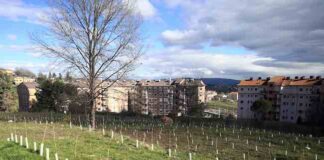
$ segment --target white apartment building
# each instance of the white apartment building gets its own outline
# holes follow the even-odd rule
[[[237,114],[238,118],[243,119],[253,119],[256,115],[251,111],[251,107],[254,102],[259,99],[264,98],[265,94],[265,88],[266,80],[264,80],[260,78],[256,80],[254,80],[251,78],[248,80],[242,80],[238,86],[238,94],[239,92],[238,101],[238,105]]]
[[[308,116],[310,116],[310,112],[315,102],[319,101],[320,97],[320,94],[321,80],[318,76],[317,78],[311,77],[309,79],[305,79],[305,77],[295,77],[295,79],[286,79],[283,83],[281,88],[280,121],[296,123],[298,123],[306,121]]]
[[[279,121],[295,123],[305,122],[310,115],[310,112],[315,105],[317,105],[321,98],[320,95],[320,91],[322,83],[321,77],[317,77],[311,76],[308,78],[303,77],[305,76],[291,78],[289,77],[278,76],[270,78],[264,79],[258,78],[256,81],[251,78],[247,80],[242,80],[238,86],[239,99],[238,104],[238,118],[247,119],[252,119],[256,117],[250,108],[252,106],[253,102],[261,98],[267,99],[272,102],[272,106],[275,107],[275,113],[273,113],[274,118]]]

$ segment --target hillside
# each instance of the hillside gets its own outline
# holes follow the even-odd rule
[[[240,81],[238,80],[222,78],[202,78],[203,82],[207,85],[207,89],[212,90],[216,90],[218,92],[228,92],[237,91],[237,87],[236,86]]]

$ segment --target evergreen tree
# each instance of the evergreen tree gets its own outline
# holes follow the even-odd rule
[[[253,104],[252,103],[251,110],[256,113],[257,117],[254,117],[261,120],[263,120],[270,119],[271,115],[270,117],[271,112],[273,112],[272,102],[267,100],[261,99],[260,100],[256,100]]]
[[[62,74],[60,72],[59,75],[58,79],[61,80],[62,80]]]
[[[0,72],[0,111],[6,111],[13,112],[18,111],[18,97],[17,93],[16,88],[13,83],[13,77],[10,76],[6,74]]]
[[[49,79],[53,78],[52,77],[51,71],[50,73],[49,71],[48,78]]]
[[[72,76],[71,78],[70,72],[66,72],[65,79],[64,77],[65,81],[70,82],[72,81]]]
[[[70,102],[74,100],[77,95],[77,87],[71,84],[65,84],[60,80],[56,80],[54,81],[50,80],[46,80],[41,83],[40,83],[37,91],[35,95],[36,95],[37,101],[35,105],[32,110],[33,111],[50,111],[61,112],[65,110],[69,106]]]
[[[39,72],[37,76],[36,81],[38,84],[42,83],[43,81],[47,79],[46,75],[40,72]]]

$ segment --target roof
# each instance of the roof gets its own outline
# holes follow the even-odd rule
[[[113,82],[115,81],[109,81],[103,84],[104,85],[111,85],[111,83],[115,83],[111,86],[114,87],[131,87],[136,85],[136,81],[132,80],[116,80],[118,81]]]
[[[290,86],[309,86],[316,85],[320,85],[322,80],[320,79],[300,79],[296,80],[286,80],[290,82],[289,83],[288,85]],[[287,82],[288,83],[287,81],[285,85],[287,85]]]
[[[261,86],[266,84],[267,80],[259,79],[255,80],[241,80],[239,84],[237,85],[240,86]]]
[[[143,86],[170,86],[171,84],[169,80],[140,80],[142,81],[138,81],[137,84]]]
[[[308,86],[317,85],[321,85],[323,79],[319,78],[315,78],[311,77],[310,78],[306,78],[303,76],[300,78],[290,79],[290,77],[279,76],[275,76],[268,79],[245,80],[239,81],[241,82],[237,85],[240,86],[259,86],[263,85],[272,84],[280,86]]]
[[[205,86],[204,82],[202,80],[198,79],[187,78],[183,78],[181,79],[177,79],[171,83],[174,85],[190,86],[197,86],[201,87]]]
[[[283,76],[274,76],[273,78],[272,76],[268,82],[269,84],[278,85],[282,85],[283,81],[284,83],[285,77]]]

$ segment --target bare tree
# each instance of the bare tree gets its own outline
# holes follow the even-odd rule
[[[32,38],[42,52],[60,62],[63,62],[68,69],[72,69],[77,72],[79,76],[84,78],[86,82],[87,93],[89,97],[89,108],[90,112],[89,117],[90,125],[95,128],[96,99],[115,82],[123,77],[133,69],[136,61],[142,53],[142,49],[141,40],[139,32],[139,28],[142,22],[141,17],[134,12],[133,5],[125,0],[50,0],[49,5],[51,9],[49,16],[45,21],[46,31],[40,34],[32,34]],[[106,81],[110,81],[109,85],[103,85]]]

